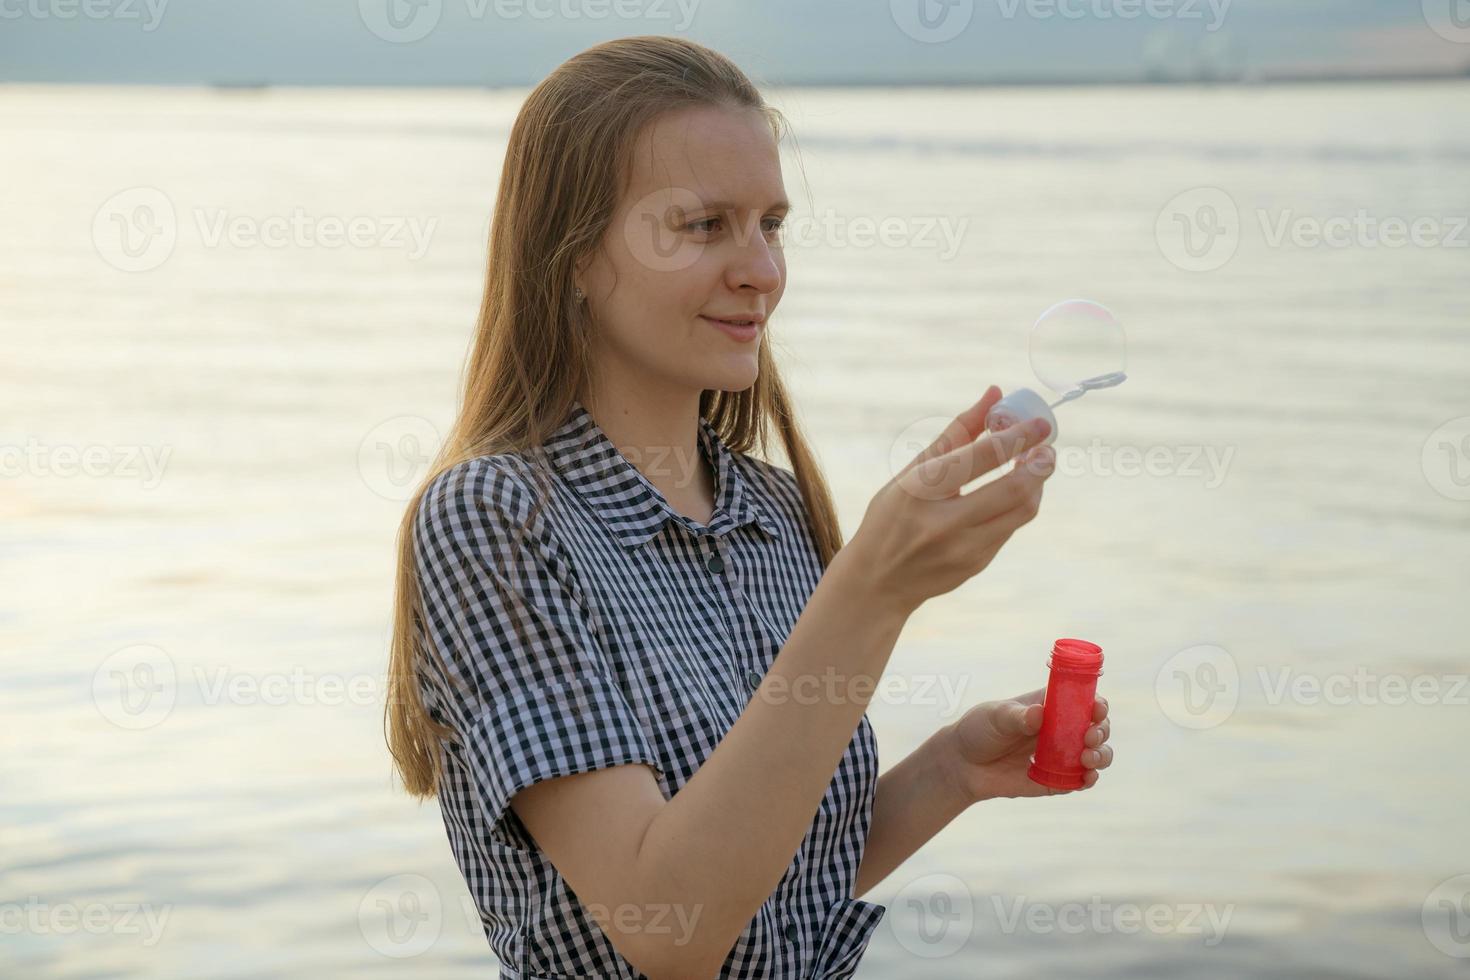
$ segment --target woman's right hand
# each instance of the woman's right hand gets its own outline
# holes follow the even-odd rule
[[[1002,393],[992,385],[978,402],[957,416],[933,443],[923,450],[874,496],[855,535],[837,554],[871,593],[870,597],[905,618],[926,600],[951,591],[986,567],[1017,528],[1031,520],[1038,512],[1044,482],[1055,468],[1052,448],[1038,445],[1050,431],[1046,421],[1037,419],[993,433],[986,432],[987,415]],[[1009,473],[968,493],[959,493],[962,487],[1029,450]]]

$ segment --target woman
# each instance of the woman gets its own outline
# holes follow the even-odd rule
[[[878,780],[876,744],[864,710],[910,612],[979,572],[1016,528],[1034,516],[1051,462],[1043,431],[1019,427],[981,438],[994,387],[874,498],[853,540],[843,547],[829,494],[799,429],[764,336],[785,286],[780,226],[787,211],[778,150],[784,122],[733,63],[705,47],[667,36],[606,42],[567,61],[532,92],[512,129],[494,215],[488,277],[458,417],[433,471],[403,519],[388,728],[389,742],[409,793],[438,796],[450,841],[505,977],[851,977],[884,907],[857,899],[974,801],[1048,792],[1023,775],[1041,716],[1040,693],[975,707]],[[1102,769],[1112,755],[1099,702],[1087,764]],[[1030,448],[1027,464],[967,495],[959,488]],[[762,459],[772,421],[793,470]]]

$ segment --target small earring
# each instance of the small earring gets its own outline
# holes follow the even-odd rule
[[[574,293],[575,297],[579,302],[585,299],[585,294],[580,287],[574,287]]]

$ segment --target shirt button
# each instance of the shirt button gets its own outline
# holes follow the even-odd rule
[[[707,560],[706,566],[709,571],[716,574],[722,572],[725,566],[722,557],[718,554],[711,554]]]
[[[747,683],[751,691],[757,691],[761,682],[761,675],[751,668],[747,672],[746,677]]]
[[[785,927],[784,934],[787,940],[793,943],[797,941],[798,935],[798,931],[794,922],[788,922]]]

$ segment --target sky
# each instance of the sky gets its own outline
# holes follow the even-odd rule
[[[613,36],[677,33],[729,54],[760,83],[775,84],[974,82],[1271,76],[1315,72],[1463,71],[1470,68],[1470,0],[232,0],[0,0],[0,81],[255,85],[531,85],[575,52]]]

